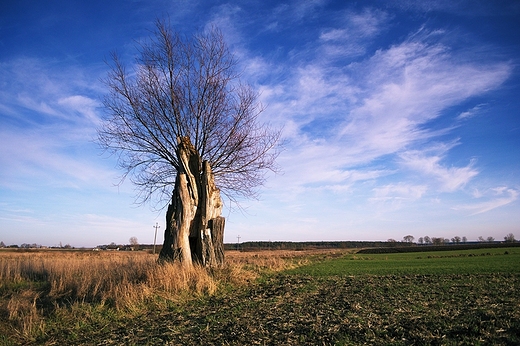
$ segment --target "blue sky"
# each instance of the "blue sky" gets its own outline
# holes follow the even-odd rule
[[[491,236],[500,241],[508,232],[520,237],[520,36],[520,1],[324,1],[69,1],[7,1],[0,4],[0,240],[7,244],[36,243],[47,245],[93,246],[112,242],[125,243],[134,235],[142,243],[152,243],[156,221],[164,229],[164,212],[134,204],[134,189],[129,181],[119,185],[116,158],[103,155],[94,141],[103,110],[100,101],[106,89],[100,81],[107,73],[106,57],[115,50],[131,65],[137,42],[149,36],[156,18],[168,18],[178,31],[188,34],[215,24],[219,27],[240,63],[242,78],[261,92],[261,101],[266,107],[261,119],[283,128],[285,148],[278,160],[282,173],[269,175],[258,200],[242,202],[243,211],[226,209],[225,242],[264,240],[280,241],[373,240],[402,239],[404,235],[439,237],[467,236],[468,240]]]

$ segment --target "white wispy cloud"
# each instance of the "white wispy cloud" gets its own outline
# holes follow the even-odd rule
[[[368,199],[373,202],[399,201],[403,200],[407,200],[411,201],[419,199],[425,194],[428,189],[426,185],[415,185],[401,182],[396,184],[389,184],[374,188],[373,191],[374,197]]]
[[[282,167],[286,167],[291,169],[284,170],[283,176],[278,177],[277,181],[281,188],[296,187],[300,189],[309,184],[335,184],[345,181],[351,177],[352,173],[345,170],[341,169],[341,148],[329,145],[323,142],[315,142],[306,140],[300,141],[297,145],[294,141],[290,150],[283,153],[280,157],[279,162]]]
[[[116,177],[115,172],[102,166],[102,162],[98,153],[87,154],[87,150],[96,150],[95,146],[86,142],[67,139],[68,135],[53,131],[44,131],[10,132],[3,129],[0,133],[0,164],[4,167],[0,174],[1,179],[0,186],[17,189],[26,189],[44,185],[54,187],[67,187],[78,188],[87,183],[90,187],[102,185],[106,188],[110,188]],[[82,154],[77,156],[77,151]]]
[[[400,183],[396,184],[391,184],[376,188],[374,190],[376,197],[381,197],[385,198],[388,197],[393,198],[397,197],[415,200],[421,198],[428,188],[424,185],[415,185]]]
[[[319,0],[299,1],[295,0],[297,1],[292,1],[278,5],[273,11],[274,16],[277,18],[281,18],[280,22],[295,22],[301,21],[308,17],[313,15],[314,11],[318,9],[326,4],[326,0]]]
[[[0,120],[3,124],[0,130],[0,165],[5,168],[1,171],[2,181],[0,185],[11,188],[27,188],[31,182],[53,186],[77,187],[85,183],[94,184],[103,180],[113,179],[114,173],[102,167],[98,153],[94,153],[97,149],[92,141],[96,133],[96,127],[99,123],[99,101],[93,98],[95,86],[87,87],[88,79],[82,79],[86,73],[70,67],[56,69],[52,64],[34,59],[21,58],[16,60],[1,63],[4,73],[0,78],[0,84],[11,86],[0,91],[0,107],[3,111]]]
[[[448,167],[442,164],[442,162],[448,151],[436,155],[428,154],[427,152],[416,150],[412,150],[401,153],[400,155],[401,163],[406,167],[415,171],[434,178],[440,185],[440,191],[453,192],[463,187],[474,177],[479,173],[477,169],[474,169],[475,161],[471,160],[467,166],[461,167]]]
[[[488,104],[479,104],[466,111],[462,112],[458,115],[457,119],[461,120],[463,119],[467,119],[475,116],[481,113],[482,109]]]
[[[368,8],[360,12],[355,12],[349,11],[345,12],[340,20],[342,26],[324,29],[319,36],[322,46],[320,51],[331,59],[338,58],[344,58],[350,56],[357,56],[365,54],[367,45],[370,44],[371,40],[381,32],[388,19],[388,15],[382,11]]]
[[[510,204],[514,202],[518,199],[519,194],[518,190],[502,186],[490,189],[484,194],[480,193],[476,196],[479,199],[486,199],[485,201],[471,204],[464,204],[453,207],[454,210],[468,211],[473,215],[481,214],[506,205]]]
[[[98,110],[101,104],[96,100],[82,95],[72,95],[70,96],[63,97],[57,100],[57,104],[64,107],[64,111],[76,113],[80,114],[83,118],[89,121],[94,125],[100,125],[101,120],[98,114]]]
[[[274,118],[280,118],[290,123],[291,133],[296,134],[295,124],[301,132],[320,133],[321,127],[328,126],[328,133],[321,132],[322,137],[329,135],[328,141],[335,140],[343,144],[347,151],[357,156],[360,161],[368,162],[380,156],[398,152],[414,142],[442,134],[450,129],[431,131],[424,125],[440,116],[444,110],[463,101],[497,87],[506,80],[511,73],[513,67],[507,62],[481,64],[460,62],[447,47],[437,44],[430,44],[420,41],[407,40],[386,50],[380,50],[366,61],[351,64],[344,68],[331,68],[323,61],[323,57],[303,66],[294,67],[284,84],[264,85],[262,89],[269,114]],[[313,121],[321,123],[306,129]]]
[[[441,29],[431,34],[423,32],[387,49],[380,49],[372,56],[360,62],[351,63],[342,68],[329,66],[324,57],[293,68],[283,83],[263,86],[263,101],[268,104],[267,117],[286,124],[285,134],[289,140],[287,150],[292,153],[287,159],[281,158],[282,167],[290,167],[300,172],[289,179],[282,179],[290,186],[303,186],[308,183],[330,179],[330,183],[348,182],[347,174],[354,167],[363,165],[368,172],[377,170],[389,172],[395,169],[387,164],[377,169],[369,165],[386,155],[398,155],[404,168],[419,172],[425,177],[432,178],[440,191],[453,192],[462,188],[479,173],[474,160],[468,158],[468,166],[454,167],[449,164],[448,148],[438,153],[433,153],[419,149],[427,140],[450,133],[451,128],[432,129],[427,125],[442,115],[445,110],[466,100],[498,87],[510,76],[513,67],[507,62],[473,62],[459,57],[447,47],[437,43],[430,43],[435,37],[444,35]],[[320,40],[326,44],[337,39],[342,33],[336,29],[322,33]],[[345,188],[350,184],[339,184]]]
[[[350,111],[346,117],[341,133],[344,137],[353,138],[356,144],[364,149],[367,159],[397,152],[420,139],[424,139],[434,135],[424,125],[440,116],[442,111],[471,97],[485,92],[500,85],[511,74],[511,66],[506,63],[492,63],[485,65],[459,63],[446,47],[438,45],[431,45],[421,42],[408,41],[390,48],[391,49],[378,51],[362,69],[367,77],[358,81],[364,85],[365,96],[361,98],[361,102]]]
[[[94,98],[98,96],[103,89],[100,87],[99,76],[95,70],[90,74],[82,69],[70,66],[62,67],[56,64],[33,58],[20,58],[10,61],[0,62],[0,68],[3,72],[0,76],[0,99],[1,109],[5,110],[3,115],[12,117],[21,120],[30,125],[41,123],[59,123],[64,120],[84,126],[90,126],[98,121],[94,110],[100,105]]]

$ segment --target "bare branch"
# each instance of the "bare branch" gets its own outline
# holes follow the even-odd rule
[[[139,56],[129,73],[118,56],[113,54],[109,73],[104,81],[109,91],[104,100],[106,115],[103,124],[98,130],[98,141],[103,148],[116,155],[124,177],[128,176],[138,189],[137,197],[140,202],[147,202],[155,195],[169,199],[181,165],[176,149],[179,138],[188,137],[201,158],[208,161],[215,176],[217,186],[231,201],[236,202],[243,197],[255,197],[255,188],[263,184],[267,170],[274,170],[280,132],[258,122],[258,116],[264,110],[258,100],[258,94],[249,86],[241,83],[236,69],[237,61],[228,48],[222,34],[217,28],[189,37],[183,37],[158,20],[153,37],[138,46]]]

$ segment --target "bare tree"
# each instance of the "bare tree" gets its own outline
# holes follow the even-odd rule
[[[445,239],[443,238],[433,237],[432,236],[431,241],[433,244],[434,245],[443,245],[445,243]]]
[[[139,245],[138,238],[134,236],[132,236],[129,240],[129,242],[133,250],[137,250],[139,249]]]
[[[167,211],[165,237],[160,259],[179,260],[189,266],[194,261],[209,265],[223,262],[223,237],[224,219],[220,216],[222,207],[221,192],[233,202],[244,197],[255,197],[257,187],[264,182],[266,169],[274,169],[280,131],[260,123],[258,118],[263,109],[253,88],[241,82],[237,70],[237,61],[226,45],[222,33],[216,28],[188,37],[181,36],[163,22],[158,21],[155,32],[148,42],[138,46],[138,57],[132,71],[128,72],[118,56],[114,53],[110,71],[105,81],[110,91],[103,101],[108,114],[97,134],[102,147],[118,155],[120,168],[124,171],[123,179],[129,177],[138,189],[138,201],[143,203],[158,195],[158,201],[170,200]]]
[[[390,246],[397,246],[398,244],[398,243],[395,239],[391,238],[386,241],[388,242]]]
[[[515,238],[514,234],[510,233],[504,237],[504,241],[508,243],[514,243],[516,241]]]
[[[415,238],[411,235],[407,235],[403,237],[403,241],[407,243],[412,243]]]

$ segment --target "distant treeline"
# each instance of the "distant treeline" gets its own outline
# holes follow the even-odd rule
[[[362,248],[373,247],[377,248],[382,247],[397,247],[395,246],[405,247],[416,246],[416,244],[410,243],[397,243],[377,241],[326,241],[304,242],[274,241],[273,242],[267,241],[258,241],[256,242],[230,243],[224,245],[225,250],[236,250],[238,249],[242,251],[267,250],[298,250],[321,249],[335,249],[358,248]]]
[[[495,242],[491,243],[475,242],[469,242],[471,243],[459,244],[435,245],[421,245],[411,244],[414,246],[401,246],[405,244],[399,243],[399,246],[391,247],[368,248],[358,251],[359,254],[376,254],[393,253],[416,252],[444,251],[449,250],[467,250],[476,249],[497,248],[520,247],[520,242]]]
[[[318,249],[360,249],[358,253],[368,254],[410,252],[419,252],[470,249],[478,249],[508,247],[520,247],[520,241],[510,242],[475,242],[439,244],[440,245],[423,245],[415,243],[379,241],[325,241],[303,242],[277,241],[258,241],[256,242],[230,243],[223,244],[225,250],[255,251],[262,250],[297,250],[295,251]],[[108,245],[99,245],[94,249],[99,250],[140,251],[146,250],[151,252],[154,248],[154,244],[124,245],[119,245],[112,243]],[[39,249],[85,250],[91,250],[88,248],[77,248],[69,246],[59,247],[20,247],[16,245],[11,245],[4,248],[14,248],[22,250]],[[155,246],[156,253],[161,252],[162,244]]]
[[[475,249],[509,247],[513,247],[520,246],[520,242],[478,242],[454,243],[435,245],[422,245],[415,243],[398,242],[376,241],[329,241],[301,242],[279,241],[259,241],[255,242],[231,243],[224,244],[225,250],[255,251],[258,250],[300,250],[323,249],[338,249],[357,248],[362,249],[358,253],[389,253],[406,252],[429,251],[455,250],[464,249]]]
[[[109,250],[128,251],[132,251],[153,250],[155,245],[151,244],[138,244],[130,245],[126,244],[124,245],[112,243],[113,244],[103,245],[99,245],[94,249],[101,250]],[[160,252],[162,248],[162,244],[160,245],[156,245],[155,248],[156,252],[158,253]]]

